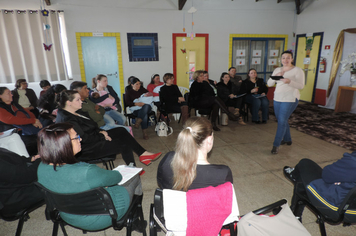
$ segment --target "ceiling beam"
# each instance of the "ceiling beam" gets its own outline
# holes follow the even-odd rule
[[[298,16],[301,12],[300,6],[301,6],[300,0],[295,0],[296,6],[296,10]]]
[[[179,10],[182,10],[187,0],[178,0],[178,4]]]
[[[51,0],[45,0],[47,6],[50,6],[51,5],[51,1],[50,3]]]

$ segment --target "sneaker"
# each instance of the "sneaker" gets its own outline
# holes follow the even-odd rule
[[[295,182],[296,182],[296,180],[293,176],[293,174],[294,168],[287,166],[286,165],[283,169],[284,176],[290,180],[290,181]]]

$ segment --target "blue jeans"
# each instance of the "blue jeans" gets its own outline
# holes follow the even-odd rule
[[[296,108],[298,104],[298,100],[297,98],[295,102],[280,102],[274,101],[274,109],[275,115],[277,119],[278,124],[275,139],[273,145],[273,146],[278,147],[280,146],[282,139],[286,142],[288,142],[292,141],[291,139],[290,128],[288,122],[288,120],[290,116]]]
[[[130,131],[129,127],[121,125],[115,124],[115,122],[113,123],[106,123],[106,121],[109,116],[106,114],[104,114],[104,117],[103,117],[106,124],[105,125],[100,127],[100,129],[106,130],[106,131],[110,130],[114,128],[121,127],[125,128],[128,131],[126,132],[130,132]],[[111,117],[108,119],[112,119]]]
[[[115,110],[110,110],[105,112],[104,119],[106,124],[110,123],[111,124],[115,124],[115,120],[116,121],[118,125],[124,125],[126,120],[126,119],[125,115]]]
[[[148,127],[148,113],[152,112],[151,111],[151,105],[146,104],[144,105],[143,105],[141,109],[134,111],[133,114],[137,117],[142,119],[141,128],[143,129],[147,129]]]
[[[246,103],[250,104],[251,106],[250,110],[252,115],[252,121],[260,121],[258,113],[261,108],[262,112],[262,121],[267,121],[268,117],[269,101],[267,98],[268,97],[256,98],[250,94],[249,93],[246,97]]]

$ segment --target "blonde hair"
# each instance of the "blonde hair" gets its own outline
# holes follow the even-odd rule
[[[173,189],[187,191],[190,186],[196,177],[196,171],[198,155],[198,151],[205,139],[209,136],[211,136],[213,131],[211,123],[207,118],[201,117],[192,117],[187,120],[184,128],[179,134],[176,143],[175,154],[171,163],[171,167],[173,171]]]
[[[193,76],[193,80],[196,81],[200,74],[204,74],[204,71],[202,70],[198,70],[194,72],[192,78]]]

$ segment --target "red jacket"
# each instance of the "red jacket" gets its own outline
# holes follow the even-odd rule
[[[25,110],[30,117],[29,119],[27,115],[20,111],[18,112],[17,113],[16,116],[7,110],[6,107],[10,109],[12,109],[13,112],[15,112],[18,110],[20,110],[16,107],[21,105],[14,106],[16,105],[10,104],[12,105],[7,105],[3,103],[1,103],[0,108],[0,121],[6,124],[13,125],[21,125],[34,124],[36,121],[34,114],[27,109],[23,108],[23,110]]]

